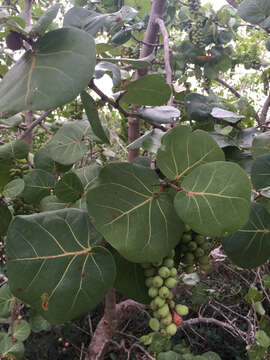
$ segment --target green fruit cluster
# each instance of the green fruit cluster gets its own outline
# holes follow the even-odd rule
[[[203,20],[200,11],[201,4],[200,0],[188,0],[189,9],[190,15],[194,22],[191,28],[190,33],[191,40],[193,44],[198,46],[200,47],[204,47],[204,39],[203,24]]]
[[[172,289],[178,284],[178,273],[177,269],[174,265],[175,250],[172,250],[169,255],[159,262],[151,263],[141,264],[144,270],[144,273],[146,278],[145,283],[148,288],[148,294],[152,299],[150,306],[153,312],[153,316],[149,322],[149,327],[156,332],[160,331],[162,333],[172,336],[176,334],[178,324],[174,322],[175,316],[172,315],[176,312],[180,316],[179,312],[181,306],[181,312],[186,315],[188,311],[184,305],[177,304],[176,306],[173,300],[173,296]]]
[[[195,272],[197,267],[200,270],[206,270],[210,268],[209,258],[208,253],[209,255],[210,245],[208,239],[204,236],[196,233],[190,230],[190,229],[187,225],[184,233],[183,233],[181,241],[180,252],[181,262],[183,266],[184,273],[190,273]]]

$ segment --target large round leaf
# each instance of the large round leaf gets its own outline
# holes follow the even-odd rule
[[[11,315],[13,305],[14,307],[15,298],[10,291],[9,286],[8,284],[5,284],[0,287],[0,318],[9,318]]]
[[[149,74],[151,75],[146,75],[128,84],[125,89],[127,92],[122,96],[121,101],[128,104],[147,105],[151,106],[159,105],[163,105],[168,102],[171,94],[171,90],[169,86],[166,82],[163,76],[156,74]]]
[[[4,196],[9,199],[13,199],[17,196],[21,194],[24,189],[25,185],[24,180],[20,178],[16,178],[8,183],[4,188],[3,193]]]
[[[244,268],[252,268],[260,265],[267,261],[270,257],[270,215],[261,204],[252,203],[249,219],[245,226],[229,237],[223,239],[222,243],[224,251],[235,264]]]
[[[157,158],[157,165],[166,177],[172,180],[180,180],[185,175],[193,169],[198,166],[205,163],[214,161],[223,160],[225,159],[224,154],[211,135],[202,130],[197,130],[193,132],[189,127],[183,126],[179,126],[175,127],[162,137],[162,145],[158,151]]]
[[[201,121],[208,119],[214,106],[209,103],[208,98],[202,95],[195,93],[189,93],[185,98],[185,106],[187,111],[187,115],[190,120]]]
[[[253,185],[257,190],[260,189],[265,188],[270,186],[270,154],[265,154],[267,155],[258,156],[260,157],[256,158],[252,166],[251,174],[251,178]]]
[[[13,141],[1,146],[0,147],[0,163],[3,164],[10,164],[16,159],[22,159],[27,157],[29,150],[29,144],[22,140],[16,140],[18,141]]]
[[[24,352],[24,347],[23,343],[19,341],[15,342],[13,342],[12,337],[6,333],[0,333],[0,348],[0,352],[2,359],[14,359],[18,360],[22,359]]]
[[[269,155],[270,151],[270,131],[266,132],[256,136],[253,141],[251,150],[253,158],[257,158],[257,157],[268,153]]]
[[[232,163],[219,161],[202,165],[191,172],[183,181],[182,185],[183,191],[177,193],[174,202],[176,210],[181,219],[190,226],[195,231],[202,234],[212,236],[225,236],[233,233],[246,223],[249,215],[251,190],[249,178],[239,165]]]
[[[55,182],[55,178],[52,174],[45,171],[39,169],[35,169],[27,174],[24,178],[25,186],[22,195],[26,203],[39,204],[42,198],[49,195],[54,186]]]
[[[92,37],[84,31],[74,28],[61,28],[47,33],[34,44],[33,51],[30,50],[24,54],[14,67],[11,68],[0,83],[0,111],[14,114],[26,109],[35,110],[47,110],[64,104],[74,99],[87,85],[94,72],[95,62],[95,43]]]
[[[55,189],[55,193],[58,198],[62,201],[69,202],[73,202],[77,200],[82,196],[84,189],[80,179],[74,172],[70,172],[63,175],[63,176],[56,184]]]
[[[88,211],[97,229],[102,233],[105,238],[121,255],[130,261],[135,262],[147,262],[158,261],[170,251],[179,242],[183,227],[182,223],[175,213],[170,195],[159,192],[159,179],[154,171],[149,168],[128,163],[113,163],[108,165],[101,170],[97,184],[90,188],[87,194],[87,201]]]
[[[88,121],[75,121],[65,123],[57,132],[47,146],[48,151],[48,155],[55,161],[63,165],[72,165],[77,161],[81,160],[88,150],[88,145],[83,141],[87,138],[91,138],[89,139],[94,140],[98,139],[93,135],[90,125]]]
[[[72,164],[68,165],[63,165],[56,162],[49,156],[49,148],[47,145],[43,145],[45,146],[40,147],[36,153],[35,151],[34,158],[34,165],[36,169],[40,169],[44,170],[48,172],[61,172],[59,173],[69,171],[72,166]]]
[[[7,265],[10,289],[14,295],[32,307],[51,323],[63,323],[86,313],[100,302],[106,293],[113,284],[115,276],[115,264],[112,256],[108,250],[98,244],[103,240],[89,221],[87,213],[77,209],[66,209],[27,216],[16,216],[9,229],[7,241]]]

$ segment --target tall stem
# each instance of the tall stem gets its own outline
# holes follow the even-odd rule
[[[164,10],[165,8],[166,0],[152,0],[152,8],[151,6],[150,16],[143,43],[140,54],[140,58],[146,57],[152,53],[155,47],[155,46],[149,44],[156,44],[159,34],[159,26],[156,20],[163,17]],[[140,137],[140,119],[129,118],[128,123],[129,121],[128,134],[128,139],[129,143],[134,141]],[[128,161],[134,160],[139,154],[139,149],[135,149],[133,150],[129,150]],[[136,80],[143,76],[147,74],[147,69],[140,69],[136,74]]]
[[[29,29],[31,26],[32,14],[31,12],[32,0],[25,0],[24,3],[25,20],[26,24],[26,29]],[[33,120],[33,116],[32,111],[26,111],[24,112],[25,118],[25,122],[26,128],[29,128],[31,125]],[[32,131],[28,131],[30,132],[27,132],[26,136],[24,136],[24,140],[28,143],[30,147],[30,151],[32,151]]]

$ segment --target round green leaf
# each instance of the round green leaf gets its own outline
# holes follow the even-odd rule
[[[162,137],[161,146],[157,154],[157,166],[168,179],[173,180],[180,180],[193,169],[198,166],[205,163],[220,160],[224,160],[224,154],[215,141],[208,133],[202,130],[193,131],[188,127],[180,125],[175,127]]]
[[[183,224],[177,216],[174,210],[171,197],[166,193],[159,192],[159,179],[155,172],[149,168],[128,163],[112,163],[103,168],[100,172],[97,184],[88,190],[87,197],[87,201],[88,211],[97,230],[101,232],[105,239],[124,257],[128,260],[134,262],[148,262],[157,261],[175,247],[179,241],[183,228]]]
[[[266,132],[256,136],[253,141],[251,150],[252,154],[253,157],[256,158],[259,156],[269,153],[270,153],[270,131]]]
[[[11,316],[11,312],[13,303],[14,303],[15,299],[11,292],[10,291],[9,286],[8,284],[4,284],[4,285],[0,287],[0,318],[7,318]]]
[[[270,5],[268,1],[269,0],[245,0],[243,1],[242,1],[238,8],[238,13],[242,19],[252,24],[259,24],[264,22],[266,18],[270,15]]]
[[[22,342],[18,341],[14,343],[13,344],[12,337],[6,333],[2,336],[4,337],[0,337],[0,352],[1,356],[3,359],[8,358],[13,358],[17,360],[23,359],[22,358],[24,353],[24,346]]]
[[[0,147],[0,163],[6,164],[10,164],[14,159],[22,159],[26,158],[29,152],[29,144],[22,140],[16,140],[18,141],[13,141],[1,146]]]
[[[216,236],[225,236],[233,233],[247,222],[249,214],[251,190],[249,178],[239,165],[232,163],[219,161],[202,165],[195,169],[188,175],[184,179],[181,185],[184,190],[177,193],[174,200],[175,208],[180,218],[195,231],[203,235]]]
[[[15,179],[10,182],[4,187],[3,194],[6,198],[12,199],[21,194],[24,189],[25,185],[24,180],[20,178],[16,179]]]
[[[88,121],[77,121],[66,123],[58,130],[56,134],[48,144],[48,155],[55,161],[61,164],[66,165],[71,165],[80,160],[81,160],[88,150],[88,146],[82,141],[87,137],[94,138],[93,134],[91,132],[91,127]]]
[[[134,81],[127,85],[125,89],[127,92],[122,96],[121,101],[128,104],[147,105],[151,106],[162,105],[168,102],[171,94],[171,90],[169,86],[166,82],[163,76],[156,74],[149,74],[151,75],[146,75],[137,80]]]
[[[64,175],[63,176],[56,184],[55,189],[55,193],[58,198],[63,201],[68,202],[73,202],[77,200],[81,197],[82,194],[84,189],[82,184],[78,176],[73,172],[69,172]]]
[[[36,42],[33,47],[33,51],[29,50],[20,59],[8,72],[0,83],[0,107],[2,112],[14,114],[26,109],[33,110],[47,110],[64,104],[74,99],[88,84],[93,74],[95,65],[95,44],[94,40],[90,35],[83,31],[75,28],[61,28],[47,33]]]
[[[38,313],[35,310],[31,309],[30,310],[29,314],[30,316],[30,320],[29,320],[31,328],[32,331],[35,332],[46,331],[50,331],[52,327],[51,324]]]
[[[13,324],[13,338],[14,338],[18,341],[25,341],[29,336],[31,332],[31,330],[30,326],[28,322],[24,320],[18,320],[20,321],[15,321]],[[9,327],[9,332],[10,334],[11,330]]]
[[[143,135],[139,138],[135,140],[126,147],[129,149],[137,149],[141,147],[149,152],[157,153],[158,150],[161,145],[161,139],[164,135],[164,132],[159,129],[155,128],[149,131],[148,131]]]
[[[26,203],[39,204],[42,198],[49,195],[54,186],[55,182],[55,178],[52,174],[45,171],[39,169],[35,169],[27,174],[24,178],[25,186],[24,190],[22,194],[23,197]]]
[[[267,261],[270,257],[270,214],[265,210],[263,206],[257,203],[252,203],[249,219],[245,226],[229,237],[223,239],[222,243],[224,251],[235,264],[244,268],[252,268],[260,265]]]
[[[83,168],[75,169],[73,171],[79,178],[84,188],[84,192],[86,192],[90,186],[91,186],[94,184],[98,177],[98,175],[100,171],[100,167],[96,164],[91,164]]]
[[[12,219],[12,215],[9,209],[5,204],[0,201],[0,234],[1,236],[5,235],[8,229],[8,227]]]
[[[38,34],[40,35],[44,33],[56,17],[60,8],[60,4],[56,4],[47,9],[44,13],[39,19],[36,24],[34,24],[31,30],[31,33]]]
[[[87,213],[77,209],[66,209],[27,216],[16,216],[9,229],[7,241],[7,264],[9,283],[12,293],[24,302],[28,304],[52,324],[61,323],[71,320],[86,313],[98,304],[113,284],[115,277],[115,264],[112,256],[108,250],[101,246],[102,238],[96,231],[90,222]]]
[[[38,151],[35,153],[34,158],[34,162],[35,168],[44,170],[48,172],[64,172],[69,171],[73,164],[69,165],[63,165],[56,162],[49,156],[49,147],[45,145],[45,146],[40,147]]]
[[[251,179],[252,183],[256,190],[265,188],[270,186],[270,154],[268,154],[257,157],[253,163],[251,173]]]

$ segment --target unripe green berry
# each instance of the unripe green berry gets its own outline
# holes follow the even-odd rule
[[[191,228],[189,225],[185,224],[185,228],[184,231],[186,232],[190,232]]]
[[[172,316],[170,312],[166,317],[161,320],[161,324],[168,325],[170,325],[172,322]]]
[[[209,263],[209,258],[206,254],[205,256],[199,257],[198,260],[199,265],[208,265]]]
[[[173,259],[175,255],[175,251],[176,250],[172,249],[167,256],[168,258],[172,258]]]
[[[177,277],[178,273],[178,270],[174,267],[170,269],[170,276],[173,277]]]
[[[165,258],[163,262],[163,265],[170,269],[173,267],[174,267],[174,260],[170,258]]]
[[[160,325],[159,320],[155,318],[151,318],[149,322],[149,327],[154,331],[158,331],[160,327]]]
[[[176,308],[175,307],[175,301],[171,300],[168,302],[169,307],[172,309]]]
[[[175,278],[170,277],[166,279],[165,282],[165,286],[169,288],[170,289],[176,288],[174,287],[176,286],[178,282]]]
[[[168,325],[166,329],[167,334],[171,336],[174,336],[176,334],[177,330],[177,326],[173,323],[169,325]]]
[[[170,294],[170,290],[167,288],[169,287],[163,286],[159,289],[159,296],[164,299],[169,298]]]
[[[204,243],[200,245],[200,249],[201,248],[205,251],[206,251],[210,250],[210,246],[211,247],[209,243],[208,242],[204,242]]]
[[[163,281],[162,277],[161,277],[157,275],[157,276],[154,277],[152,281],[153,287],[160,288],[163,284],[164,281]]]
[[[183,260],[183,263],[188,264],[193,264],[195,259],[194,255],[193,254],[189,252],[190,253],[186,253],[182,260]]]
[[[153,277],[148,277],[150,278],[146,278],[145,280],[145,284],[149,289],[152,285]]]
[[[153,300],[158,308],[161,308],[165,303],[165,299],[164,299],[159,296],[157,296],[157,298],[156,296],[154,300]]]
[[[170,269],[168,267],[164,266],[163,266],[159,269],[158,274],[164,279],[165,279],[169,277],[170,275]]]
[[[152,266],[151,268],[147,269],[144,270],[144,275],[147,277],[151,277],[155,275],[156,269],[155,270]]]
[[[156,267],[160,267],[162,265],[163,261],[164,260],[160,260],[160,261],[152,263],[152,266]]]
[[[200,247],[196,249],[194,254],[195,254],[196,257],[200,257],[204,256],[205,253],[204,250]]]
[[[204,243],[205,241],[205,237],[202,235],[197,234],[194,239],[198,245],[200,245]]]
[[[190,233],[186,233],[185,234],[184,233],[182,237],[182,241],[185,245],[186,244],[192,240],[192,235]]]
[[[150,303],[150,306],[151,310],[155,311],[158,310],[159,307],[156,305],[155,300],[156,299],[152,300]]]
[[[181,316],[184,316],[188,314],[189,312],[189,310],[187,306],[185,305],[179,304],[178,303],[175,307],[176,312]]]
[[[190,241],[187,246],[190,251],[195,251],[196,250],[198,246],[196,242],[194,241]]]
[[[158,312],[159,311],[154,311],[153,314],[154,317],[158,319],[162,318],[161,317]]]
[[[184,272],[187,274],[193,273],[194,271],[194,267],[195,266],[191,265],[189,266],[188,266],[184,268]]]
[[[169,294],[167,298],[168,300],[172,300],[173,299],[173,295],[172,291],[169,291]]]
[[[158,294],[158,289],[154,287],[150,287],[148,291],[148,295],[152,298],[155,298]]]
[[[158,310],[157,311],[161,318],[163,318],[167,317],[170,312],[169,308],[167,304],[166,304],[163,306]]]

